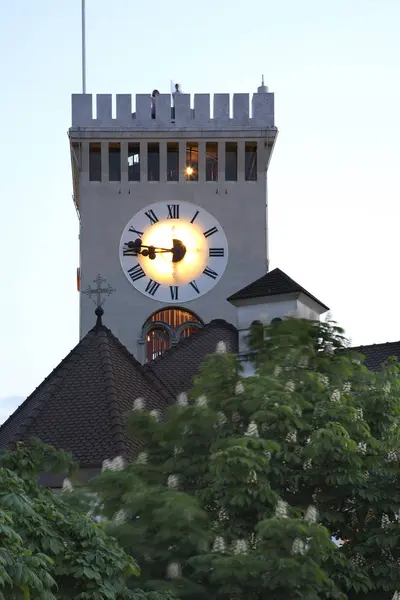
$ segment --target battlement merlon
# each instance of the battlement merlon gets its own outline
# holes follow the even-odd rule
[[[210,113],[210,94],[194,94],[194,108],[191,108],[191,94],[176,94],[173,103],[171,94],[160,94],[155,99],[155,110],[152,116],[152,99],[150,94],[136,94],[136,112],[132,111],[132,94],[116,94],[116,118],[112,118],[112,94],[96,94],[96,119],[93,113],[93,100],[91,94],[72,94],[72,129],[91,129],[99,130],[112,129],[136,131],[152,130],[175,131],[188,128],[193,130],[200,129],[216,130],[275,129],[274,118],[274,93],[263,92],[253,94],[251,102],[252,109],[250,118],[250,95],[246,93],[233,93],[233,114],[230,114],[230,94],[213,94],[213,119]]]

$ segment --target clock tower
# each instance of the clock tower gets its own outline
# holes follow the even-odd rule
[[[274,122],[274,97],[263,84],[251,97],[246,93],[228,94],[173,94],[121,94],[114,97],[110,94],[78,94],[72,96],[72,125],[69,131],[71,151],[74,200],[80,220],[80,264],[78,268],[78,288],[80,292],[80,337],[84,336],[93,325],[93,303],[87,291],[100,274],[115,291],[107,302],[107,324],[140,362],[154,358],[213,319],[224,319],[236,325],[236,309],[227,299],[238,290],[264,275],[268,268],[267,170],[277,134]]]

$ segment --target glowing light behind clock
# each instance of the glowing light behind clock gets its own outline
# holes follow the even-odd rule
[[[202,231],[195,225],[176,219],[171,219],[158,222],[147,229],[142,238],[142,244],[169,249],[173,247],[173,239],[178,239],[186,246],[186,253],[183,259],[176,263],[172,263],[172,252],[157,254],[155,259],[151,260],[147,257],[139,257],[139,261],[147,276],[157,282],[169,285],[175,284],[179,285],[190,282],[200,275],[207,265],[208,255],[208,243]]]

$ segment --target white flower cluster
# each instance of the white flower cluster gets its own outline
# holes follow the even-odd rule
[[[305,356],[301,356],[298,362],[297,366],[300,368],[305,368],[308,366],[309,362],[309,357]]]
[[[73,487],[71,481],[67,478],[66,477],[63,481],[62,488],[62,492],[71,492],[73,491]]]
[[[311,458],[307,458],[304,463],[303,465],[303,469],[306,470],[308,470],[312,468],[312,460]]]
[[[188,403],[188,398],[186,393],[184,392],[182,392],[178,395],[177,400],[177,404],[181,406],[186,406]]]
[[[356,566],[361,567],[365,564],[365,560],[363,556],[359,553],[358,553],[353,557],[352,556],[351,560]]]
[[[200,397],[196,399],[196,402],[197,406],[204,408],[206,408],[208,403],[207,398],[205,395],[201,395]]]
[[[339,390],[337,389],[335,389],[331,394],[330,398],[332,402],[336,403],[340,402],[341,395]]]
[[[112,460],[108,459],[103,460],[102,467],[102,473],[106,470],[118,471],[123,469],[124,467],[124,459],[120,456],[118,456],[113,459]]]
[[[295,554],[305,554],[306,552],[306,545],[304,541],[299,538],[296,538],[293,543],[292,548],[292,553]]]
[[[318,514],[318,512],[315,506],[311,505],[307,508],[304,518],[305,521],[311,524],[317,522]]]
[[[227,349],[226,345],[224,341],[220,341],[217,343],[216,350],[216,354],[226,354],[227,350]]]
[[[274,370],[274,377],[279,377],[279,375],[280,375],[282,371],[282,367],[278,365],[277,365]]]
[[[249,544],[252,549],[255,550],[257,547],[260,541],[260,540],[257,535],[253,532],[254,533],[251,533],[249,540]]]
[[[143,398],[141,397],[139,397],[135,399],[133,405],[133,409],[131,410],[144,410],[145,406],[145,402]]]
[[[295,384],[292,380],[288,380],[285,385],[285,389],[290,392],[294,392],[295,390]]]
[[[234,541],[232,545],[234,554],[246,554],[248,549],[248,545],[245,539],[239,539],[235,541]]]
[[[173,452],[174,456],[176,456],[182,453],[183,452],[183,448],[179,447],[174,447],[174,451]]]
[[[218,516],[218,520],[221,521],[225,521],[229,520],[228,514],[225,508],[221,508],[219,511]]]
[[[215,539],[212,550],[212,552],[224,552],[226,547],[224,538],[221,536],[217,536]]]
[[[172,474],[168,476],[167,482],[167,486],[172,489],[174,489],[178,487],[179,483],[179,476],[175,474]]]
[[[287,502],[283,501],[284,500],[279,499],[276,506],[275,513],[275,518],[287,518],[288,516],[287,511],[288,513],[288,506]]]
[[[320,374],[319,373],[319,377],[318,377],[321,384],[327,387],[329,386],[329,379],[326,375]]]
[[[382,390],[385,395],[390,393],[391,389],[391,383],[386,381],[382,388]]]
[[[399,461],[400,459],[400,452],[392,450],[391,450],[387,453],[386,460],[389,462]]]
[[[243,382],[239,380],[236,384],[235,389],[235,394],[238,395],[243,394],[245,390]]]
[[[127,514],[126,516],[126,512],[123,508],[116,513],[115,514],[112,520],[116,525],[120,525],[124,523],[126,520]]]
[[[364,455],[367,451],[367,444],[364,442],[359,442],[357,446],[357,452]]]
[[[177,578],[181,576],[181,567],[179,563],[175,562],[172,562],[168,564],[167,569],[167,576],[169,579],[173,579]]]
[[[158,423],[160,420],[160,411],[156,409],[155,409],[151,411],[150,410],[150,414]]]
[[[349,382],[344,382],[342,389],[343,393],[348,394],[351,392],[351,383]]]
[[[248,427],[245,433],[245,436],[254,437],[259,437],[259,434],[257,425],[253,420],[248,426]]]
[[[289,443],[296,443],[297,441],[297,431],[291,431],[293,432],[289,432],[286,437],[286,441]]]
[[[139,464],[147,464],[148,460],[148,456],[147,452],[140,452],[137,457],[137,458],[136,462]]]
[[[248,477],[247,482],[249,484],[257,483],[257,474],[255,470],[251,470]]]
[[[391,524],[391,522],[387,514],[384,513],[382,516],[381,521],[381,528],[385,528]]]
[[[361,408],[357,408],[356,411],[356,417],[355,415],[356,420],[362,420],[364,415],[363,414],[363,409]]]
[[[226,415],[222,412],[218,412],[218,420],[216,425],[218,426],[222,426],[227,423],[227,419]]]

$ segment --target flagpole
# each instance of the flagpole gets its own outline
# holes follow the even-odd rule
[[[86,35],[85,26],[85,0],[82,0],[81,12],[82,34],[82,93],[86,95],[86,48],[85,33]]]

